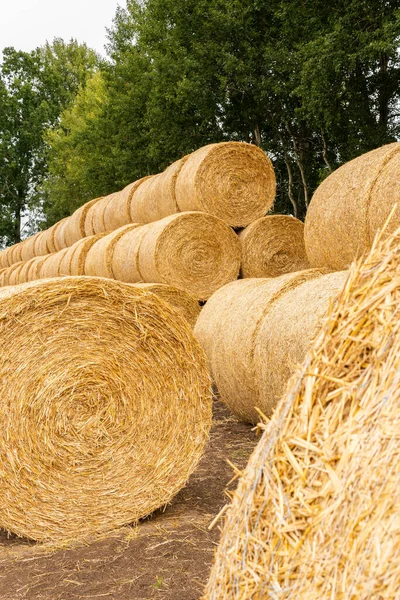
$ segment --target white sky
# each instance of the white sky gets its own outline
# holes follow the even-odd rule
[[[74,37],[80,43],[84,42],[104,56],[105,54],[104,46],[106,42],[106,27],[110,27],[118,5],[126,7],[126,0],[0,0],[0,53],[5,47],[12,46],[19,50],[29,51],[44,44],[46,40],[51,42],[55,37],[60,37],[67,41]]]

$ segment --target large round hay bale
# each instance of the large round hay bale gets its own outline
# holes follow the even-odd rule
[[[22,261],[22,257],[21,254],[22,250],[23,242],[20,242],[15,244],[11,247],[11,251],[10,266],[13,265]]]
[[[38,233],[37,237],[35,239],[33,251],[34,251],[34,256],[43,256],[51,252],[50,247],[51,247],[50,242],[54,229],[50,228],[51,229],[44,230]]]
[[[140,226],[137,224],[130,224],[121,227],[97,240],[88,251],[85,260],[85,275],[105,277],[112,278],[116,278],[112,269],[113,255],[115,247],[121,237]]]
[[[41,270],[43,263],[44,263],[51,258],[52,254],[49,254],[37,257],[32,259],[32,263],[27,273],[27,281],[35,281],[41,278]]]
[[[21,250],[21,258],[23,261],[27,261],[34,257],[35,247],[36,240],[39,235],[39,233],[35,234],[35,235],[30,237],[25,240]]]
[[[223,287],[213,295],[202,310],[195,327],[195,333],[207,356],[213,378],[221,398],[236,415],[244,421],[256,423],[261,419],[256,407],[269,417],[282,394],[295,365],[301,362],[331,301],[344,286],[347,273],[322,274],[320,270],[315,269],[268,279],[257,278],[240,280]]]
[[[96,235],[96,234],[105,232],[106,228],[104,216],[106,208],[111,200],[112,200],[117,193],[113,193],[104,197],[94,204],[88,212],[86,219],[87,228],[94,232],[90,235]],[[88,223],[90,218],[90,224]]]
[[[66,230],[70,217],[66,217],[58,222],[54,228],[52,238],[56,252],[58,252],[68,247],[66,236]]]
[[[315,192],[309,206],[305,222],[305,243],[307,253],[311,266],[324,266],[333,270],[339,270],[348,267],[353,259],[366,253],[370,249],[377,230],[382,228],[394,205],[398,205],[388,231],[393,231],[400,223],[400,188],[398,184],[400,160],[400,143],[393,143],[367,153],[343,165],[326,178]]]
[[[24,267],[26,263],[24,262],[26,261],[22,261],[17,263],[11,267],[8,276],[8,285],[14,286],[19,284],[20,283],[21,271]]]
[[[199,149],[188,157],[178,175],[175,188],[176,200],[181,211],[197,210],[206,212],[221,218],[233,227],[244,227],[266,214],[271,207],[275,197],[276,185],[275,176],[271,161],[260,148],[246,143],[230,142],[226,142],[218,144],[212,144]]]
[[[15,276],[14,277],[14,272],[18,273],[20,269],[23,265],[24,264],[23,260],[13,264],[2,272],[1,279],[1,285],[3,286],[16,285],[18,282]]]
[[[243,278],[262,277],[277,277],[286,273],[304,270],[309,268],[308,260],[306,255],[304,241],[304,224],[299,220],[293,217],[285,215],[271,215],[259,219],[252,223],[239,234],[242,250],[242,259],[241,272]]]
[[[69,248],[65,248],[50,255],[49,259],[45,261],[41,264],[40,273],[40,278],[43,279],[45,278],[60,277],[60,269],[63,258],[67,252]]]
[[[104,204],[102,204],[103,208],[99,213],[97,204],[102,203],[105,198],[107,199],[107,203],[110,198],[109,194],[108,196],[104,197],[104,196],[97,199],[93,202],[91,202],[89,207],[85,214],[84,225],[85,237],[87,237],[95,234],[94,227],[94,222],[93,220],[95,215],[96,221],[99,219],[99,214],[101,219],[104,211]]]
[[[12,246],[10,247],[6,247],[0,254],[1,259],[0,266],[2,269],[11,266],[11,264],[10,259],[11,261]]]
[[[144,237],[151,225],[143,225],[141,226],[127,229],[124,234],[113,240],[116,240],[112,250],[110,266],[113,278],[126,282],[134,283],[144,281],[144,280],[139,268],[140,251],[140,245]]]
[[[131,284],[136,288],[146,290],[155,294],[167,302],[177,310],[193,328],[199,315],[201,308],[199,302],[192,296],[183,290],[175,287],[164,284],[142,283],[135,284]]]
[[[19,272],[19,279],[18,283],[26,283],[31,280],[29,278],[29,273],[36,263],[37,259],[37,257],[32,257],[31,259],[25,262],[23,266]]]
[[[179,208],[176,200],[175,189],[177,177],[188,157],[186,156],[172,164],[162,173],[150,177],[136,189],[132,197],[131,208],[131,218],[132,222],[143,223],[150,223],[179,212]]]
[[[104,217],[105,231],[113,231],[125,225],[137,222],[131,219],[131,204],[133,195],[135,191],[148,177],[145,177],[128,185],[121,191],[114,195],[105,208]]]
[[[233,230],[222,220],[214,216],[199,212],[187,212],[170,216],[145,226],[145,233],[139,245],[139,272],[144,282],[159,283],[166,283],[183,289],[200,300],[206,300],[221,286],[237,278],[239,272],[241,255],[239,241]],[[120,242],[114,253],[113,267],[115,271],[116,255]],[[130,260],[135,258],[132,253]]]
[[[76,242],[86,236],[85,228],[85,224],[86,216],[90,208],[95,204],[103,198],[99,197],[87,202],[80,207],[68,218],[68,222],[65,226],[64,232],[65,240],[68,246],[72,246]]]
[[[202,455],[211,424],[211,402],[210,383],[203,354],[194,337],[190,327],[169,305],[152,294],[118,282],[100,278],[68,277],[26,284],[0,294],[0,342],[2,349],[0,432],[0,460],[2,477],[0,489],[0,526],[19,535],[38,540],[58,541],[79,539],[136,521],[168,503],[186,482]]]
[[[60,263],[59,275],[62,276],[72,275],[76,276],[81,275],[85,275],[85,264],[87,255],[92,246],[99,240],[108,234],[106,233],[99,233],[99,234],[81,239],[71,246],[64,255]]]
[[[400,284],[400,229],[394,237],[374,247],[364,264],[353,264],[345,290],[330,313],[308,357],[290,382],[286,393],[264,433],[242,477],[227,516],[204,599],[209,600],[233,600],[239,598],[267,598],[307,600],[397,598],[400,587],[400,572],[396,558],[400,544],[400,529],[398,525],[400,497],[399,477],[400,451],[398,434],[400,427],[400,330],[399,326]]]

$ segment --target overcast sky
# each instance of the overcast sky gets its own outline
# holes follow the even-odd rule
[[[52,41],[54,37],[60,37],[67,41],[73,37],[80,42],[85,42],[89,46],[105,56],[104,45],[106,41],[106,27],[110,27],[118,5],[126,7],[126,0],[0,0],[0,53],[6,46],[12,46],[19,50],[29,51],[44,44],[46,40]]]

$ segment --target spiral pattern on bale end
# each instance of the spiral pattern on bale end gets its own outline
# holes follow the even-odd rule
[[[286,273],[304,270],[309,268],[304,242],[304,224],[299,220],[293,217],[285,215],[270,215],[257,220],[246,228],[239,234],[242,250],[242,259],[241,272],[243,278],[264,277],[277,277]]]
[[[206,212],[221,218],[233,227],[245,227],[255,220],[265,215],[271,207],[274,201],[276,189],[276,183],[274,171],[271,161],[261,149],[250,144],[235,142],[224,142],[203,147],[189,155],[177,178],[175,187],[176,201],[181,211],[197,210]]]
[[[114,274],[112,267],[113,256],[115,247],[121,237],[140,226],[137,224],[130,224],[121,227],[97,240],[89,250],[85,259],[85,275],[113,278],[117,278]]]
[[[322,318],[329,307],[329,303],[344,285],[346,273],[326,274],[325,270],[312,269],[301,272],[287,274],[277,278],[265,279],[260,278],[239,280],[223,287],[214,294],[203,308],[195,326],[195,334],[206,353],[210,369],[221,398],[238,417],[247,422],[258,423],[260,416],[256,407],[267,416],[271,415],[297,362],[302,360]],[[302,304],[304,295],[307,299],[307,303]],[[305,286],[306,293],[302,291]]]
[[[175,287],[164,284],[143,283],[129,284],[130,285],[134,285],[135,288],[144,290],[155,294],[167,302],[183,316],[192,328],[194,326],[201,310],[199,302],[192,296],[183,290]]]
[[[0,526],[19,535],[39,540],[57,541],[79,539],[136,521],[168,503],[186,482],[201,457],[211,424],[211,391],[204,355],[197,343],[189,325],[165,302],[150,293],[108,279],[81,277],[67,277],[10,288],[0,295],[0,339],[3,350],[2,359],[0,430],[0,458],[2,482],[0,489]]]
[[[347,268],[354,259],[368,252],[378,229],[382,229],[394,206],[397,202],[397,208],[387,229],[386,234],[400,226],[400,194],[399,189],[400,143],[393,143],[364,154],[341,166],[324,180],[314,193],[308,209],[305,221],[305,244],[310,266],[323,266],[335,271]]]

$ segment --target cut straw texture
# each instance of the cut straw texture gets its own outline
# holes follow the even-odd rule
[[[375,243],[366,261],[352,265],[348,281],[338,303],[334,306],[301,370],[291,380],[286,394],[269,423],[241,479],[226,521],[204,598],[208,600],[251,598],[314,600],[397,599],[400,586],[400,537],[399,516],[400,494],[400,449],[398,437],[400,426],[400,229],[383,242]]]
[[[199,302],[192,296],[183,290],[175,287],[164,284],[140,283],[132,284],[136,289],[142,289],[155,294],[166,302],[168,302],[193,328],[200,313],[201,308]]]
[[[253,145],[235,142],[224,142],[203,147],[189,155],[182,167],[176,180],[175,191],[177,205],[181,211],[197,210],[202,211],[215,215],[234,227],[244,227],[266,214],[271,207],[275,198],[276,184],[275,176],[271,161],[261,149]]]
[[[190,327],[168,304],[149,292],[107,279],[82,277],[65,277],[8,288],[0,293],[0,334],[2,353],[0,432],[0,526],[19,535],[39,540],[57,541],[79,539],[136,521],[169,502],[187,480],[201,457],[211,424],[211,402],[210,383],[203,354],[194,337]]]
[[[327,274],[315,269],[285,275],[269,279],[243,279],[223,287],[214,294],[203,308],[195,327],[195,334],[206,353],[212,375],[222,401],[242,420],[257,423],[260,418],[259,410],[269,417],[285,389],[288,380],[296,365],[302,361],[324,315],[328,310],[330,302],[343,287],[347,274],[342,272]]]
[[[305,222],[305,243],[310,265],[317,267],[324,266],[335,271],[347,268],[353,259],[365,254],[370,249],[377,230],[382,228],[396,203],[397,207],[387,232],[395,230],[400,224],[400,191],[399,180],[400,158],[400,143],[393,143],[367,153],[345,164],[326,178],[316,191],[310,203]]]
[[[226,283],[237,278],[240,265],[240,245],[237,237],[231,228],[223,221],[213,216],[198,212],[188,212],[170,216],[156,222],[142,226],[128,225],[104,237],[90,248],[86,261],[86,274],[110,277],[129,283],[141,282],[152,283],[164,283],[184,290],[199,300],[205,300],[217,289]]]
[[[309,266],[304,243],[304,224],[299,220],[293,217],[284,215],[272,215],[258,219],[246,228],[239,234],[242,250],[242,261],[241,272],[243,278],[262,277],[277,277],[287,273],[306,270]]]

